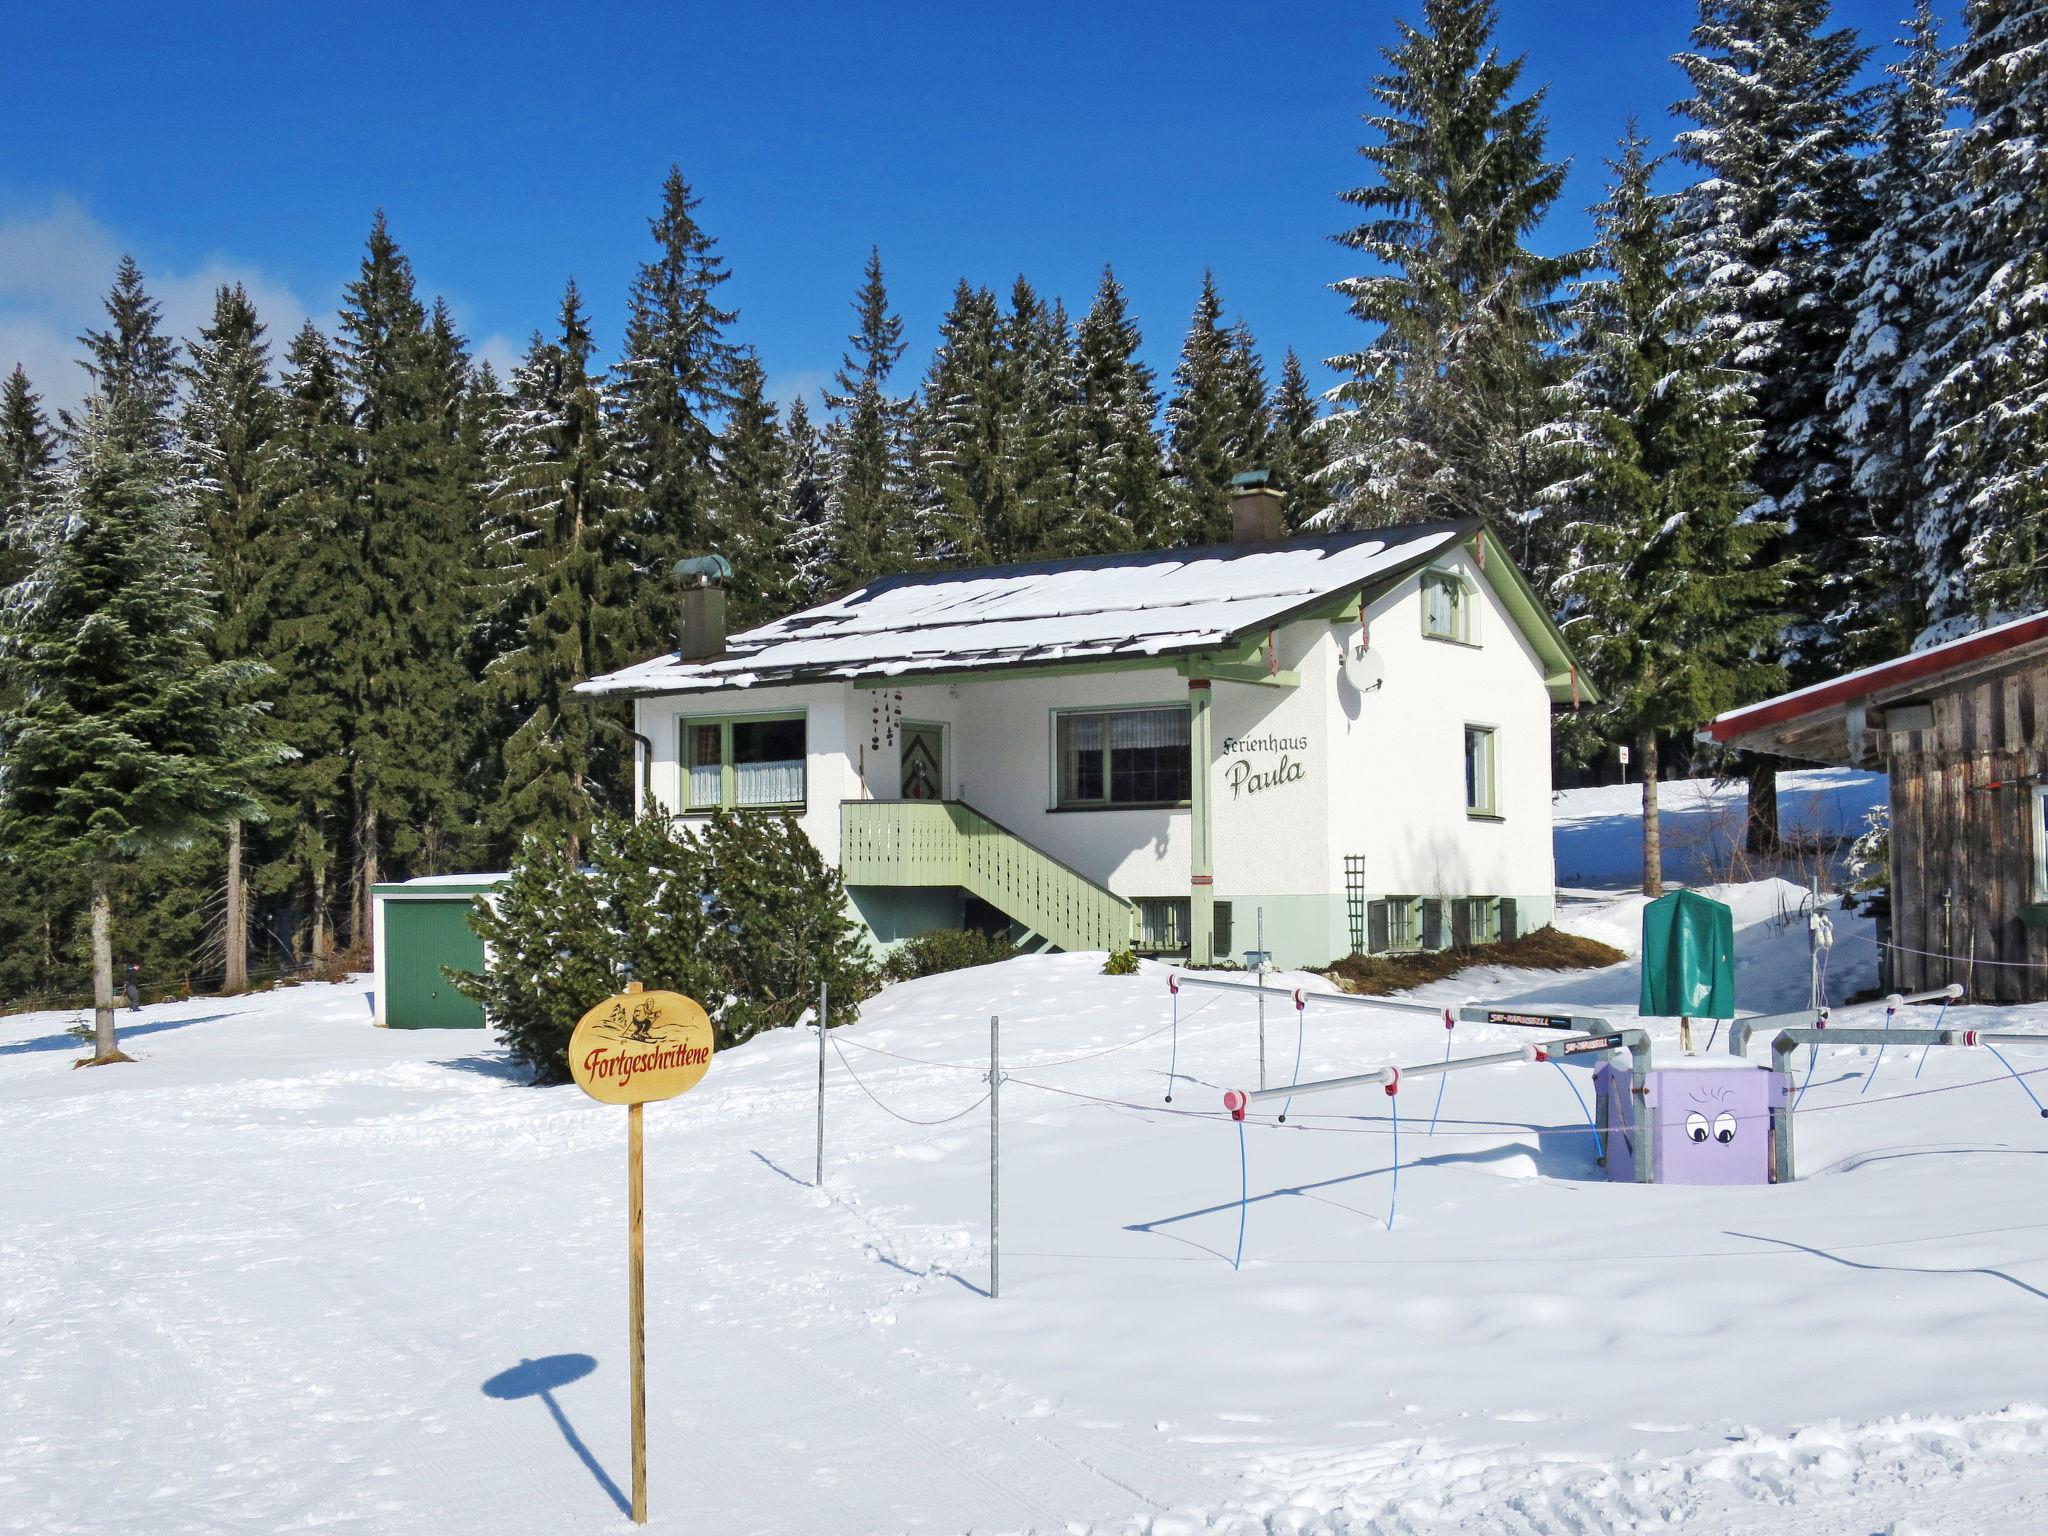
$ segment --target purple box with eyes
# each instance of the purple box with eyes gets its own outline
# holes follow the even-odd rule
[[[1647,1075],[1647,1097],[1654,1148],[1653,1170],[1658,1183],[1701,1185],[1765,1184],[1769,1182],[1772,1115],[1783,1103],[1783,1087],[1769,1068],[1710,1058],[1688,1058],[1652,1069]],[[1607,1102],[1609,1131],[1607,1170],[1610,1181],[1633,1181],[1635,1176],[1634,1113],[1630,1100],[1631,1078],[1627,1070],[1603,1063],[1595,1072],[1595,1089]]]

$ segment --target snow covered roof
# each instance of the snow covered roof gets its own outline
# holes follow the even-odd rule
[[[1698,734],[1713,741],[1821,763],[1855,764],[1872,758],[1872,747],[1847,728],[1850,707],[1899,703],[2048,648],[2048,611],[2026,616],[1722,714]]]
[[[881,678],[1117,659],[1150,660],[1214,649],[1423,564],[1475,533],[1473,522],[1405,526],[1327,536],[1114,555],[888,577],[835,600],[731,637],[724,656],[695,663],[667,654],[582,683],[577,691],[588,696],[706,691],[794,681]]]

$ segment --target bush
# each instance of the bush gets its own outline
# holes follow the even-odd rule
[[[1121,949],[1110,952],[1101,973],[1107,976],[1127,976],[1137,974],[1139,968],[1137,956],[1132,949]]]
[[[966,929],[928,931],[902,943],[884,960],[883,975],[891,983],[997,962],[1015,957],[1019,952],[1007,938]]]
[[[843,886],[790,818],[720,814],[698,833],[657,818],[599,820],[587,838],[585,867],[571,866],[565,845],[536,835],[523,844],[507,878],[471,921],[490,949],[484,974],[452,973],[459,990],[482,1005],[514,1057],[531,1067],[538,1083],[568,1082],[567,1042],[582,1014],[632,981],[696,998],[712,1017],[720,1049],[736,1044],[762,1029],[796,1022],[827,981],[837,1002],[853,1005],[873,991],[874,973],[846,911]]]

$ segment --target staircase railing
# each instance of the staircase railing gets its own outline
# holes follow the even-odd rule
[[[841,873],[848,886],[952,886],[965,889],[1064,950],[1122,949],[1131,943],[1133,905],[962,801],[851,801],[842,803]]]

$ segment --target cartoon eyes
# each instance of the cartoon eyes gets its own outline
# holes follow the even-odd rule
[[[1736,1119],[1732,1113],[1724,1111],[1715,1120],[1713,1131],[1715,1139],[1719,1142],[1725,1144],[1732,1142],[1736,1134]]]
[[[1725,1111],[1717,1116],[1711,1127],[1711,1136],[1722,1144],[1732,1143],[1736,1134],[1736,1117],[1730,1112]],[[1709,1122],[1700,1112],[1692,1112],[1687,1117],[1686,1132],[1688,1139],[1694,1143],[1703,1143],[1709,1138],[1710,1130]]]
[[[1698,1112],[1691,1112],[1687,1119],[1687,1138],[1695,1143],[1703,1143],[1708,1139],[1709,1131],[1708,1123],[1704,1116]]]

